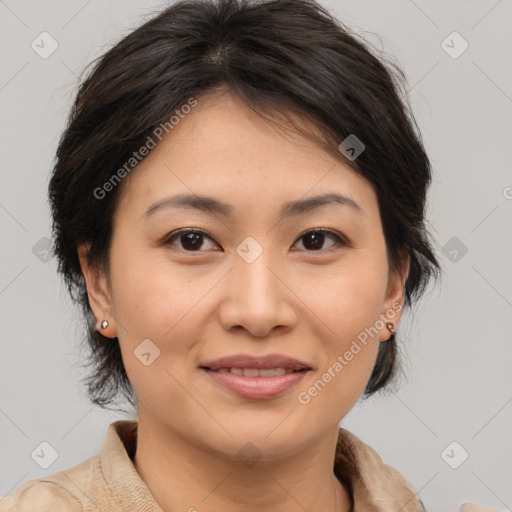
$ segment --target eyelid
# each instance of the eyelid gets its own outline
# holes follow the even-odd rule
[[[200,234],[211,240],[218,245],[216,241],[205,231],[199,228],[193,228],[182,228],[172,232],[164,237],[161,242],[162,245],[166,245],[170,244],[172,240],[180,235],[185,233],[190,234],[190,233],[195,234]],[[203,251],[183,251],[186,252],[205,252]]]
[[[337,231],[329,228],[309,228],[303,232],[297,237],[296,241],[300,240],[302,237],[311,232],[324,234],[329,236],[335,240],[338,246],[346,247],[350,247],[351,245],[347,238],[343,235]],[[320,254],[330,250],[325,248],[324,250],[312,251],[305,251],[312,254],[316,253]]]
[[[335,230],[330,228],[325,228],[319,227],[317,228],[309,228],[300,234],[297,238],[299,238],[310,232],[320,233],[335,236],[333,237],[338,237],[343,241],[348,244],[348,241],[344,235],[339,232]]]
[[[302,237],[311,232],[327,235],[334,239],[337,245],[343,247],[350,247],[351,245],[345,236],[335,230],[328,228],[309,228],[298,235],[293,245],[295,245]],[[162,245],[166,245],[170,244],[172,240],[179,236],[180,234],[187,233],[200,234],[211,240],[216,244],[219,245],[207,232],[200,228],[181,228],[165,236],[162,240]],[[317,253],[321,254],[331,249],[324,249],[316,251],[305,251],[312,254]],[[207,251],[182,251],[189,253],[198,253],[205,252]]]

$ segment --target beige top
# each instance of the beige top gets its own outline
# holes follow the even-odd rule
[[[0,501],[0,512],[94,512],[162,512],[146,485],[137,472],[132,461],[135,453],[137,434],[137,420],[118,420],[110,425],[101,450],[94,456],[79,464],[51,475],[26,482],[11,494]],[[385,464],[376,452],[347,430],[341,428],[338,435],[334,471],[337,477],[351,489],[354,503],[354,512],[387,512],[391,511],[418,512],[423,510],[414,490],[397,470]],[[459,512],[493,512],[492,509],[465,504]]]

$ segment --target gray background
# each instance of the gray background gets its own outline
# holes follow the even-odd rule
[[[342,422],[402,473],[418,491],[429,511],[454,511],[466,500],[505,510],[512,510],[512,371],[512,268],[512,181],[510,145],[512,138],[512,70],[510,63],[512,4],[510,0],[451,1],[401,0],[323,1],[342,21],[394,56],[408,76],[411,102],[434,168],[434,183],[430,193],[429,218],[446,276],[399,326],[406,360],[404,377],[395,390],[357,405]],[[0,497],[10,492],[25,481],[75,465],[98,452],[110,422],[126,417],[92,407],[79,386],[81,324],[56,273],[54,260],[46,261],[45,238],[51,234],[46,188],[55,149],[74,95],[79,74],[90,61],[166,3],[127,0],[54,1],[0,0],[0,37],[1,51],[0,90],[1,126],[0,221],[2,240],[0,275],[1,355],[0,362]],[[46,470],[38,466],[30,455],[45,440],[58,451],[58,458]],[[59,43],[56,51],[44,60],[30,45],[45,30]],[[457,59],[463,43],[456,35],[444,40],[456,30],[470,46]],[[461,463],[462,449],[470,455],[456,470],[447,465]],[[457,447],[440,455],[455,440]]]

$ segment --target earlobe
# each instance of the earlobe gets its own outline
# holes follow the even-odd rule
[[[402,260],[401,269],[392,273],[389,280],[386,298],[384,306],[384,310],[381,315],[384,323],[384,327],[381,331],[380,336],[380,341],[388,341],[396,333],[396,329],[402,314],[405,290],[405,284],[408,276],[410,265],[410,258],[408,254]]]
[[[90,265],[87,254],[90,245],[81,245],[78,250],[79,259],[82,271],[86,284],[88,297],[90,306],[97,321],[97,330],[107,337],[116,337],[115,326],[114,327],[111,295],[107,278],[103,271]]]

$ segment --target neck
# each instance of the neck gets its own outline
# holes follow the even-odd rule
[[[270,461],[261,460],[251,464],[228,458],[198,446],[174,432],[151,425],[150,431],[139,421],[136,453],[134,459],[135,468],[164,512],[179,510],[191,512],[212,512],[220,510],[227,512],[243,510],[249,512],[295,512],[299,509],[315,512],[329,510],[337,512],[350,512],[351,500],[349,493],[333,473],[334,456],[338,431],[334,431],[318,442],[292,457]]]

